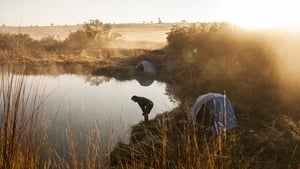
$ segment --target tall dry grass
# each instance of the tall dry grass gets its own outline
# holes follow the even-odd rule
[[[80,131],[85,135],[82,137],[78,137],[78,132],[73,127],[72,120],[66,121],[67,126],[64,131],[60,131],[53,134],[55,126],[56,115],[58,111],[54,113],[53,119],[45,119],[43,116],[43,107],[46,97],[41,83],[30,82],[25,74],[27,65],[23,65],[16,61],[19,59],[21,61],[25,59],[26,55],[24,51],[28,46],[27,41],[22,39],[22,33],[19,38],[16,34],[5,54],[5,58],[7,62],[1,64],[0,85],[0,142],[1,146],[0,151],[0,168],[92,168],[109,168],[109,153],[112,148],[112,138],[113,130],[110,123],[105,129],[101,129],[96,121],[93,128],[87,127],[90,122],[86,121],[84,132]],[[53,140],[58,140],[60,145],[57,148]],[[57,134],[62,132],[62,136]]]
[[[0,98],[1,113],[0,122],[1,127],[0,134],[1,153],[0,162],[2,168],[111,168],[110,163],[119,168],[253,168],[296,168],[299,164],[299,147],[299,124],[293,123],[293,119],[285,118],[283,123],[279,123],[282,119],[277,120],[279,124],[267,131],[258,131],[250,136],[251,133],[246,132],[240,137],[239,133],[221,136],[214,138],[200,133],[177,130],[175,123],[177,121],[174,112],[159,116],[146,125],[142,123],[133,126],[130,145],[119,143],[114,151],[111,136],[114,129],[109,126],[105,129],[96,124],[92,129],[87,129],[82,136],[78,137],[71,119],[61,136],[61,150],[56,149],[52,144],[48,135],[50,128],[41,118],[43,99],[39,94],[43,89],[38,87],[27,86],[25,75],[17,76],[13,73],[16,69],[12,66],[9,73],[1,71]],[[169,60],[160,60],[161,66],[161,74],[168,75],[182,89],[178,95],[184,100],[189,100],[201,93],[211,90],[218,91],[229,90],[239,112],[239,121],[243,128],[251,127],[257,129],[265,127],[266,123],[278,116],[283,110],[276,107],[280,104],[277,82],[276,69],[272,60],[273,54],[267,52],[260,36],[249,33],[233,31],[224,25],[209,27],[205,25],[198,27],[194,26],[184,28],[174,27],[168,37],[170,56],[176,57],[163,57]],[[8,51],[6,48],[2,53],[7,60],[13,59],[19,61],[25,60],[23,54],[28,53],[25,41],[15,39]],[[290,109],[290,104],[286,104],[286,111],[299,110],[295,108]],[[293,97],[289,100],[299,100],[298,97]],[[219,71],[215,71],[216,66]],[[248,146],[245,150],[243,146]]]
[[[65,146],[60,151],[53,149],[52,160],[52,167],[62,169],[68,168],[71,169],[103,169],[110,168],[110,153],[112,150],[113,144],[113,140],[112,136],[114,133],[114,129],[109,125],[102,129],[97,121],[93,122],[91,128],[86,126],[84,127],[82,131],[76,131],[74,128],[74,124],[70,119],[64,132],[62,137],[66,138],[65,143],[64,141]],[[80,132],[80,136],[78,136],[78,132]]]
[[[214,169],[217,168],[251,168],[256,156],[249,158],[244,155],[243,148],[240,141],[240,136],[238,132],[230,133],[214,137],[204,133],[204,131],[196,130],[191,126],[179,129],[176,123],[178,120],[178,114],[182,113],[179,109],[175,109],[170,113],[166,113],[159,115],[145,124],[143,122],[132,127],[130,143],[128,144],[119,143],[111,154],[111,163],[115,168],[126,169],[149,168],[176,169],[187,168],[191,169],[208,168]]]
[[[7,69],[2,69],[0,76],[0,112],[2,113],[0,117],[0,145],[0,168],[62,168],[60,169],[71,168],[78,169],[83,168],[91,169],[98,168],[110,168],[110,153],[113,147],[113,137],[115,130],[112,123],[107,121],[105,125],[101,125],[97,120],[93,122],[86,120],[81,123],[82,128],[77,128],[71,118],[66,123],[66,128],[58,128],[59,131],[55,130],[55,123],[56,117],[49,119],[49,115],[43,117],[43,107],[46,97],[41,83],[30,82],[26,75],[14,73],[15,66],[8,65]],[[54,141],[58,141],[59,146],[56,148]],[[54,113],[55,117],[57,112]]]
[[[43,102],[42,95],[37,93],[44,90],[37,85],[27,86],[26,83],[26,77],[23,75],[18,76],[13,73],[16,68],[13,66],[8,65],[8,71],[1,70],[0,91],[0,105],[1,110],[0,125],[1,125],[0,136],[1,151],[0,164],[5,168],[38,168],[42,159],[42,153],[47,135],[44,133],[44,129],[41,125],[40,116],[42,109]]]
[[[0,163],[3,168],[99,168],[105,169],[114,166],[118,168],[192,168],[259,168],[261,161],[257,161],[257,157],[259,157],[267,147],[258,147],[252,156],[245,155],[245,150],[240,141],[240,137],[239,133],[235,133],[216,137],[211,137],[200,132],[193,132],[192,128],[189,129],[179,130],[176,125],[178,114],[184,111],[180,109],[176,109],[169,113],[165,113],[158,116],[147,124],[141,123],[133,126],[131,136],[130,145],[119,143],[115,149],[112,139],[115,130],[109,120],[104,128],[96,121],[92,128],[88,127],[89,121],[85,121],[86,125],[83,129],[82,136],[78,137],[71,118],[61,137],[65,137],[63,149],[58,151],[51,143],[48,132],[52,128],[42,118],[44,96],[40,94],[43,89],[37,85],[29,86],[25,75],[17,75],[11,72],[2,71],[1,76],[0,87],[1,91],[0,95],[1,113],[1,131],[0,136],[1,152]],[[297,145],[293,153],[290,157],[291,161],[287,166],[294,166],[292,161],[296,158]],[[263,141],[264,137],[266,133],[258,133],[261,137],[259,141]],[[269,137],[265,137],[268,141]]]

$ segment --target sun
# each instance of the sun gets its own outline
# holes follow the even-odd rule
[[[300,1],[294,0],[234,0],[223,0],[220,4],[220,12],[223,20],[228,21],[234,24],[239,25],[246,28],[253,29],[269,28],[280,27],[294,27],[300,25],[300,21],[297,16],[300,16],[300,10],[296,9],[300,6]]]

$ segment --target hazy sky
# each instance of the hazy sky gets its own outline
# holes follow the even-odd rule
[[[178,22],[182,20],[186,20],[190,22],[221,21],[231,22],[249,27],[260,27],[278,25],[294,25],[300,23],[300,19],[296,18],[300,16],[298,0],[0,0],[0,24],[19,26],[32,25],[49,25],[53,23],[56,25],[73,24],[77,24],[85,22],[91,19],[96,19],[108,23],[120,23],[133,22],[142,23],[143,21],[150,22],[150,21],[157,22],[159,16],[163,22]]]

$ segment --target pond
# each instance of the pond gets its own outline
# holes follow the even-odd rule
[[[85,143],[84,135],[96,125],[102,134],[101,140],[106,140],[102,144],[110,144],[115,145],[118,141],[129,142],[130,127],[144,120],[141,110],[137,103],[133,102],[130,98],[134,95],[146,97],[153,101],[154,105],[152,110],[149,115],[150,120],[158,114],[168,111],[176,107],[179,103],[170,95],[166,92],[166,84],[155,80],[150,82],[146,80],[146,84],[141,79],[135,80],[119,81],[113,78],[109,78],[104,76],[81,75],[67,74],[60,75],[25,75],[26,88],[31,88],[26,91],[35,92],[43,96],[43,106],[42,117],[44,122],[51,122],[50,128],[48,126],[49,138],[57,151],[63,153],[66,142],[66,130],[69,126],[78,145]],[[31,87],[36,85],[41,87]]]
[[[142,86],[137,80],[119,81],[113,78],[109,78],[102,76],[89,76],[67,75],[60,75],[58,76],[41,76],[39,77],[31,76],[30,79],[35,78],[42,78],[42,83],[45,84],[45,94],[47,97],[44,104],[44,110],[47,115],[54,113],[57,113],[57,121],[62,121],[62,123],[71,118],[74,124],[82,122],[84,120],[89,123],[96,119],[101,122],[114,124],[114,129],[120,129],[123,134],[124,132],[124,125],[130,127],[130,126],[138,123],[143,120],[142,112],[138,104],[132,101],[131,98],[134,95],[146,97],[153,101],[154,107],[149,115],[149,119],[153,118],[158,114],[172,109],[178,105],[177,101],[166,93],[166,84],[154,80],[150,86]]]

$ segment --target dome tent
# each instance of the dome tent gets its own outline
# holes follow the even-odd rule
[[[140,61],[137,65],[136,64],[135,71],[139,71],[149,74],[156,74],[157,72],[156,66],[153,64],[154,63],[148,60],[144,60]]]
[[[228,98],[224,95],[217,93],[207,93],[209,94],[200,95],[192,106],[189,112],[189,120],[190,120],[192,124],[196,125],[201,117],[204,117],[204,121],[209,119],[206,118],[208,113],[214,113],[210,116],[212,116],[212,122],[209,126],[211,129],[214,135],[218,135],[224,132],[225,131],[230,131],[237,126],[237,123],[235,114],[232,106]],[[203,111],[204,109],[210,111]]]

